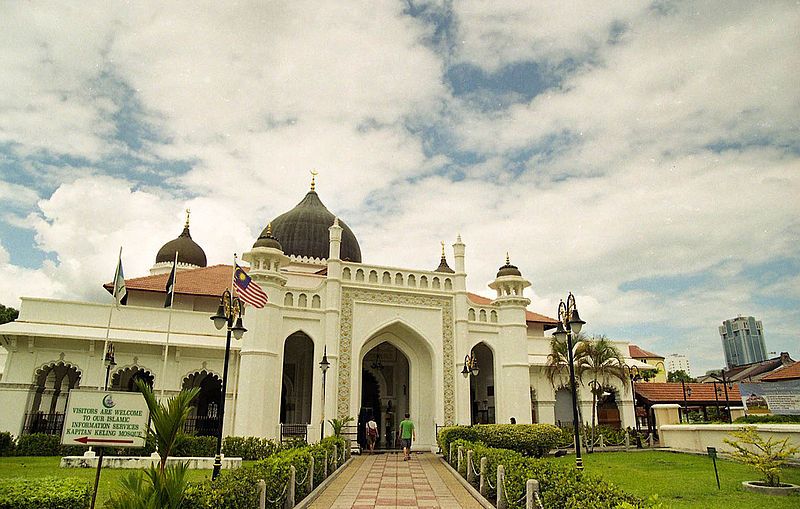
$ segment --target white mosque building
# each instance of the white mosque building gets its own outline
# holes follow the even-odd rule
[[[247,307],[243,325],[248,329],[241,340],[232,341],[223,428],[225,435],[279,437],[289,434],[304,434],[310,442],[331,430],[328,419],[374,415],[381,431],[380,446],[391,447],[400,421],[407,411],[417,423],[417,450],[434,448],[436,425],[481,423],[542,422],[566,425],[572,423],[571,400],[566,378],[554,386],[544,374],[555,319],[527,310],[530,302],[522,293],[530,284],[507,258],[489,287],[496,293],[492,300],[467,291],[466,247],[459,236],[452,246],[453,268],[449,266],[443,247],[440,263],[434,270],[392,267],[363,263],[359,244],[352,230],[323,205],[312,183],[311,189],[295,208],[272,220],[242,259],[249,263],[248,273],[270,299],[264,308]],[[213,436],[217,431],[226,336],[208,319],[216,312],[222,292],[231,285],[231,265],[207,266],[205,251],[191,238],[188,219],[182,234],[159,249],[150,275],[127,280],[128,302],[122,305],[22,297],[19,320],[0,326],[0,343],[8,352],[0,387],[0,429],[16,435],[35,432],[60,433],[68,391],[76,389],[103,389],[107,379],[110,390],[132,391],[135,378],[147,380],[159,395],[170,396],[187,387],[202,388],[186,430]],[[631,390],[618,381],[610,383],[600,409],[601,421],[616,426],[635,426]],[[178,271],[173,310],[164,308],[165,284],[177,250]],[[583,385],[578,393],[583,416],[591,416],[591,392]],[[479,369],[476,376],[462,376],[466,355],[475,355]],[[106,344],[113,344],[115,365],[104,362]],[[324,378],[319,365],[325,352],[331,365]]]

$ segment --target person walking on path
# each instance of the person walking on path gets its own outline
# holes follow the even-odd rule
[[[366,432],[368,447],[370,454],[374,453],[375,446],[378,436],[378,428],[377,424],[371,415],[366,425]]]
[[[400,424],[401,438],[404,454],[404,461],[410,460],[411,442],[416,440],[416,436],[414,423],[410,418],[410,414],[406,412],[405,418]]]

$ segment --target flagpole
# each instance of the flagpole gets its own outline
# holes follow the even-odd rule
[[[168,322],[162,367],[162,381],[160,395],[163,400],[165,390],[169,343],[171,327],[172,311],[174,302],[174,298],[177,280],[177,265],[178,251],[176,251],[173,266],[175,273],[172,285],[172,290],[170,298],[170,304],[168,318]]]
[[[119,303],[116,297],[116,286],[120,268],[121,266],[121,260],[122,246],[120,246],[118,258],[118,263],[115,272],[114,279],[112,285],[112,296],[115,301],[115,305],[109,308],[109,312],[104,343],[102,355],[103,363],[105,360],[105,356],[108,349],[108,346],[110,334],[110,327],[114,308],[118,308]]]

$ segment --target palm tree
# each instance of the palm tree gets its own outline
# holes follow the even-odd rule
[[[604,392],[604,387],[610,384],[612,379],[619,379],[624,385],[626,378],[623,368],[624,362],[619,350],[606,336],[602,335],[582,342],[576,347],[580,352],[576,365],[577,372],[582,381],[589,377],[588,385],[591,387],[592,397],[592,446],[594,442],[598,397]]]
[[[562,341],[554,335],[550,343],[550,353],[547,358],[545,369],[545,373],[548,379],[553,386],[562,385],[565,378],[569,377],[569,367],[568,344],[566,338]],[[573,336],[573,355],[576,368],[579,364],[579,356],[582,355],[582,349],[578,347],[587,340],[586,336],[582,333],[578,333]]]
[[[158,467],[151,466],[143,472],[134,472],[120,479],[120,490],[104,505],[113,509],[144,509],[159,508],[177,509],[181,505],[186,487],[186,463],[167,468],[166,463],[192,407],[191,403],[199,392],[199,388],[185,390],[163,403],[158,402],[151,388],[143,380],[136,380],[137,387],[142,393],[149,407],[151,428],[148,433],[155,439],[160,460]]]

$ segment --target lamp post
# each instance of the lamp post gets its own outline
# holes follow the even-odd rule
[[[578,411],[577,392],[575,376],[573,344],[573,333],[577,335],[580,331],[586,322],[580,319],[573,294],[570,292],[566,303],[562,300],[559,305],[558,310],[558,325],[553,335],[558,341],[562,341],[566,340],[568,351],[568,357],[572,398],[573,421],[576,455],[576,468],[583,471],[583,464],[580,447],[580,435],[578,417]]]
[[[114,347],[113,343],[109,343],[107,349],[105,353],[104,362],[106,366],[106,374],[105,379],[104,390],[107,391],[108,390],[109,378],[111,369],[116,366],[114,351]]]
[[[681,382],[683,394],[684,406],[684,418],[687,423],[689,422],[688,406],[687,397],[691,397],[692,393],[692,388],[690,387],[687,388],[685,384],[685,380],[682,379]]]
[[[624,373],[629,377],[632,394],[633,405],[634,407],[634,412],[635,428],[638,433],[639,430],[639,421],[638,416],[636,412],[636,403],[635,382],[641,378],[639,368],[636,366],[632,366],[624,365],[623,368]]]
[[[724,391],[725,401],[725,406],[728,416],[729,423],[732,423],[732,417],[730,413],[730,405],[728,393],[728,385],[730,382],[726,377],[724,368],[719,375],[713,374],[715,373],[709,374],[712,378],[722,383]],[[717,416],[719,416],[719,389],[717,386],[717,382],[714,382],[716,405],[717,403]]]
[[[327,357],[327,347],[325,345],[322,359],[319,364],[320,368],[322,372],[322,396],[321,419],[320,441],[322,441],[324,437],[325,410],[326,398],[326,373],[330,367],[330,363]]]
[[[224,361],[222,385],[220,399],[217,444],[215,459],[213,466],[212,479],[216,479],[220,472],[221,466],[221,453],[226,393],[231,338],[232,334],[237,340],[241,339],[246,331],[242,323],[242,314],[244,305],[238,297],[233,297],[230,291],[226,289],[221,296],[218,310],[215,315],[211,317],[218,331],[227,325],[226,345]]]
[[[461,373],[464,378],[477,377],[480,371],[478,364],[477,358],[473,351],[464,357],[464,365]],[[470,424],[478,423],[481,420],[479,416],[480,412],[474,405],[472,399],[472,382],[470,379],[470,409],[471,419]]]

